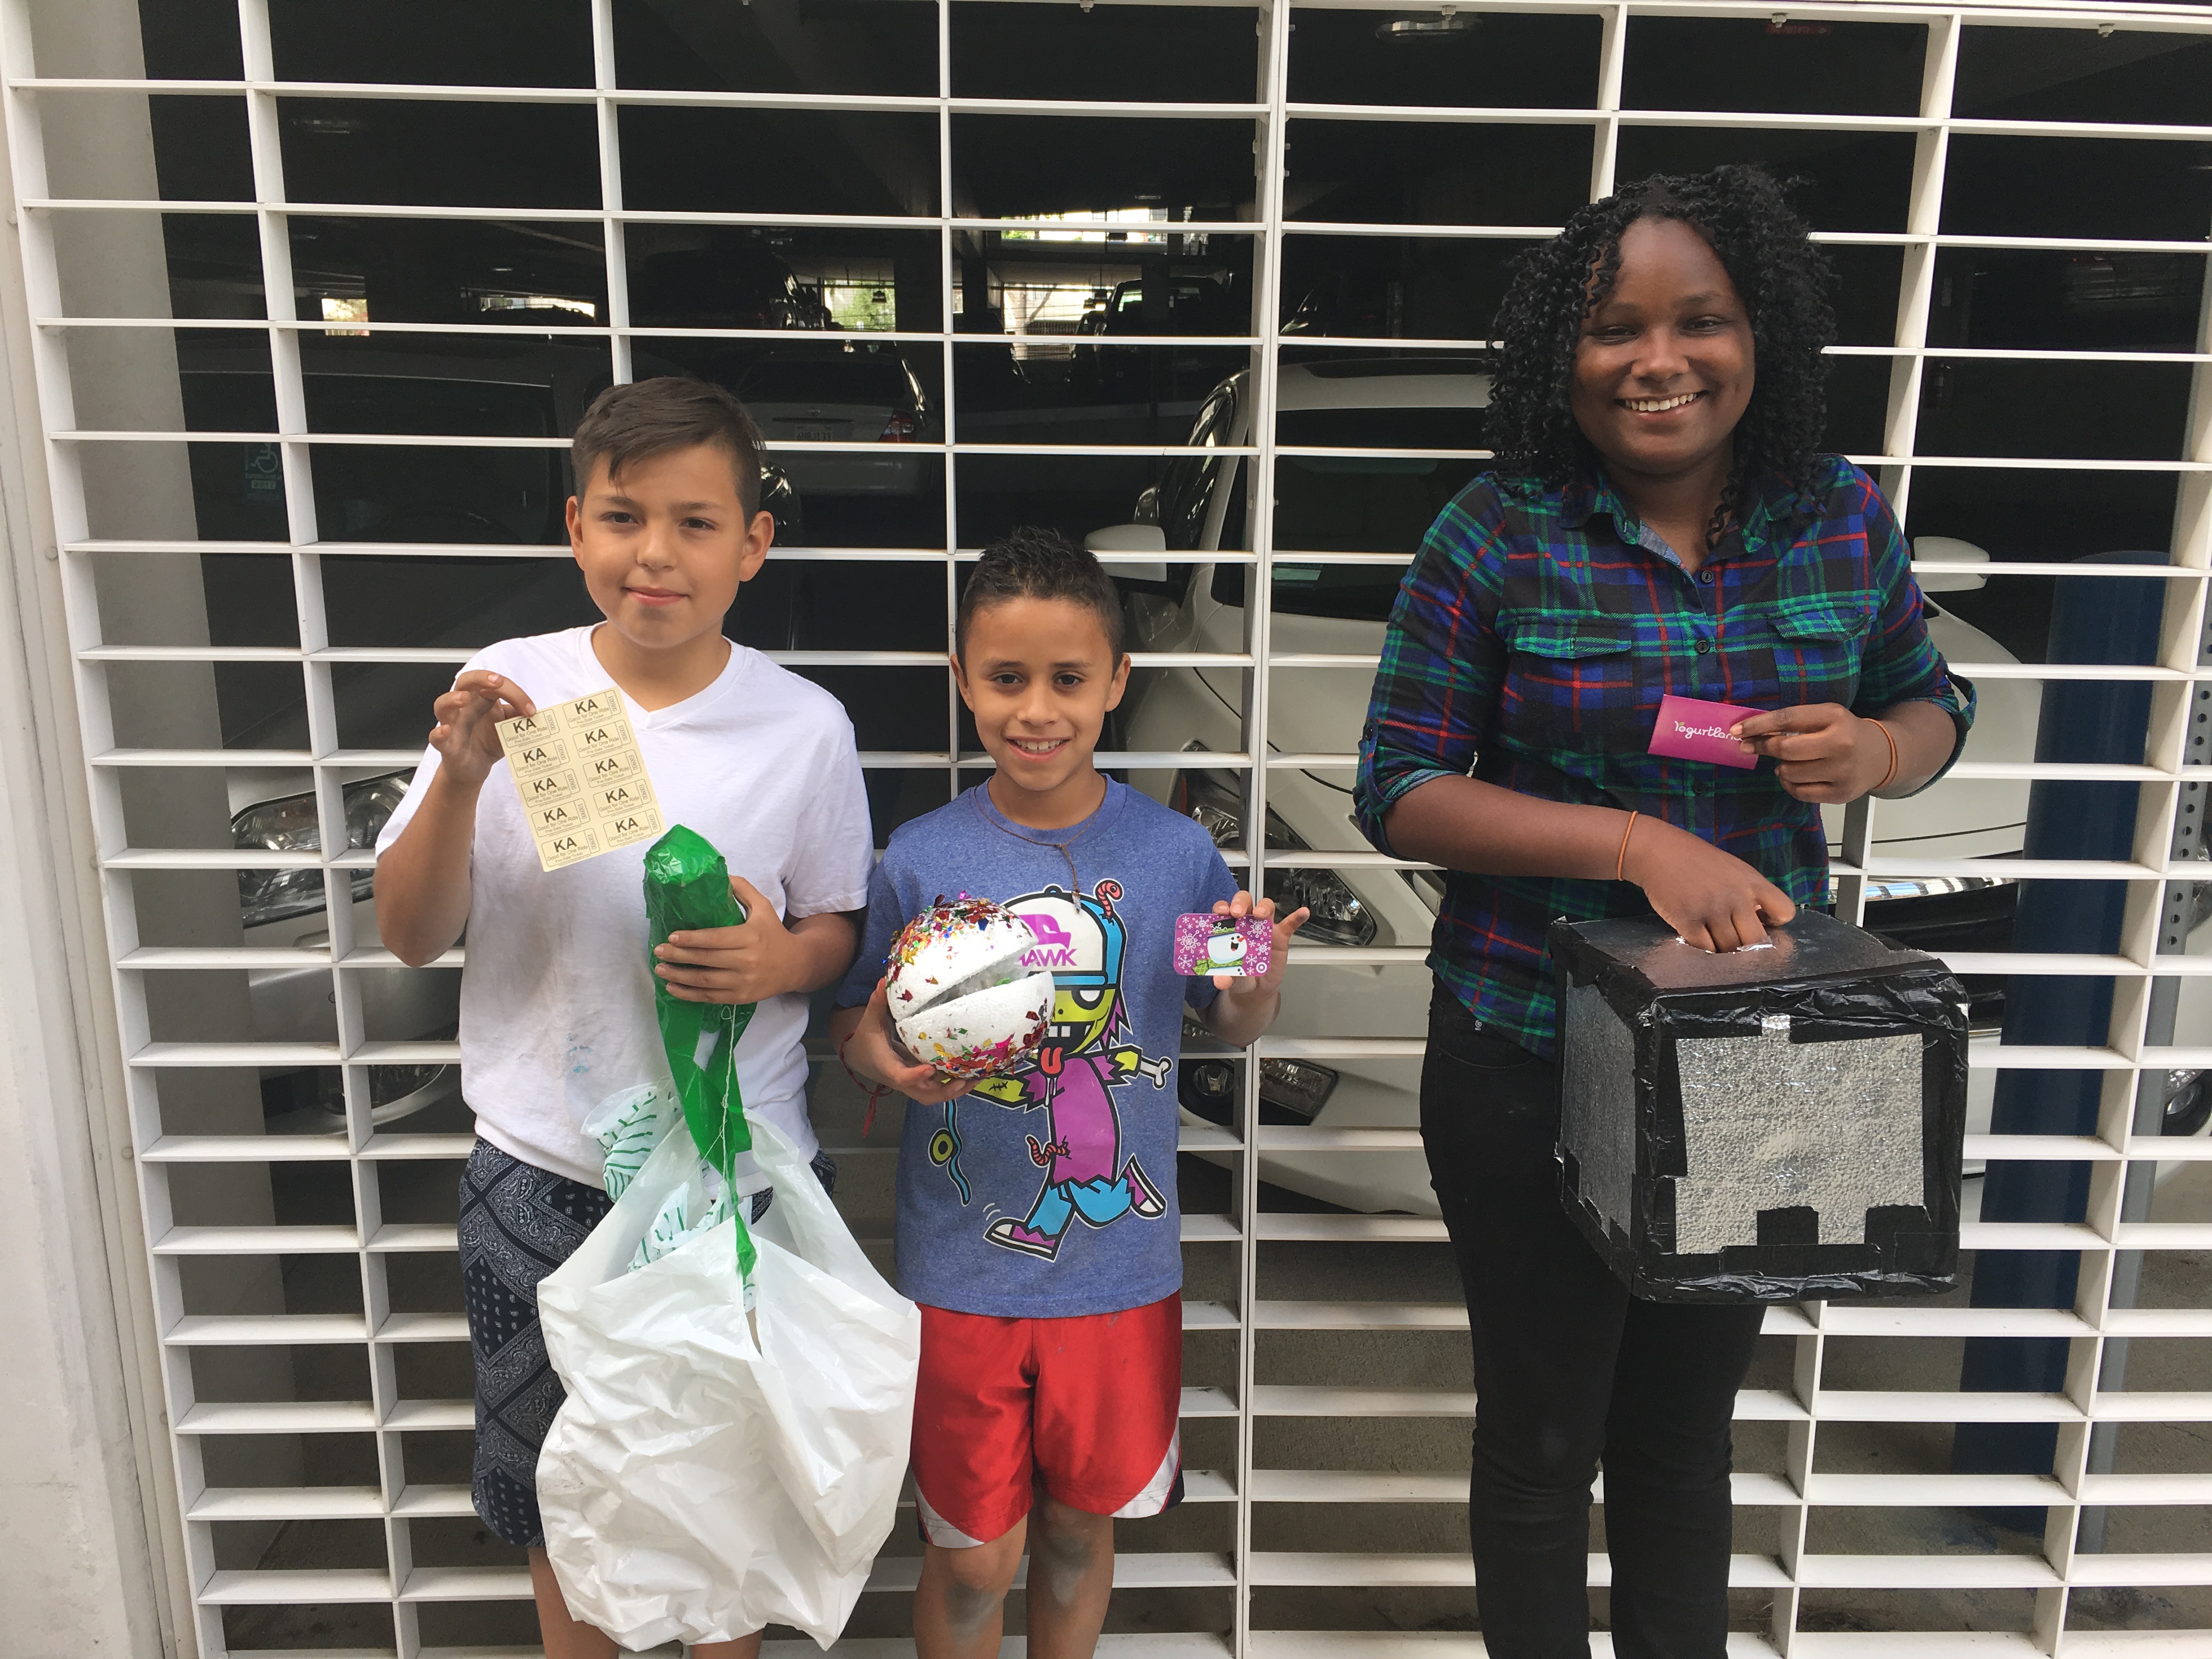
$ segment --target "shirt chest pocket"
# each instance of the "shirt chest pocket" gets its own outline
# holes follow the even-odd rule
[[[1758,623],[1763,643],[1771,650],[1779,704],[1831,702],[1849,706],[1855,694],[1874,616],[1871,601],[1839,596],[1781,603],[1768,607]]]
[[[1598,732],[1639,707],[1641,701],[1632,635],[1626,628],[1592,622],[1544,620],[1521,623],[1511,631],[1510,663],[1502,712],[1506,727],[1540,750],[1565,732]]]

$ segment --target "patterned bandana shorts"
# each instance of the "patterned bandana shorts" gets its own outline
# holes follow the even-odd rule
[[[472,1486],[475,1510],[497,1536],[512,1546],[542,1547],[544,1535],[534,1485],[538,1455],[565,1395],[548,1357],[538,1315],[536,1290],[538,1281],[568,1258],[612,1206],[604,1190],[529,1165],[484,1140],[477,1141],[460,1181],[459,1240],[465,1303],[475,1369],[476,1437]],[[811,1164],[826,1193],[834,1191],[836,1165],[825,1155],[817,1155]],[[763,1216],[773,1196],[771,1188],[754,1196],[752,1219]]]

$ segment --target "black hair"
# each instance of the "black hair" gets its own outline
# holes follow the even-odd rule
[[[1759,167],[1731,164],[1690,176],[1653,175],[1574,213],[1559,235],[1519,256],[1493,325],[1487,429],[1498,473],[1557,487],[1595,473],[1595,458],[1571,411],[1570,385],[1584,317],[1610,293],[1619,273],[1620,238],[1629,226],[1642,219],[1672,219],[1692,227],[1712,247],[1749,313],[1754,343],[1754,388],[1735,432],[1732,467],[1708,535],[1713,541],[1741,514],[1748,480],[1765,473],[1801,491],[1808,485],[1826,422],[1824,349],[1834,335],[1833,271],[1776,180]]]
[[[1053,530],[1021,526],[989,543],[961,592],[956,618],[956,652],[964,659],[966,638],[972,618],[979,610],[1023,598],[1065,600],[1094,611],[1104,631],[1113,662],[1118,665],[1124,653],[1126,628],[1120,595],[1094,556]]]
[[[757,425],[738,398],[720,386],[686,377],[664,376],[608,386],[595,398],[574,430],[570,454],[577,495],[583,495],[601,458],[606,459],[610,481],[617,480],[627,464],[704,443],[721,447],[732,456],[740,503],[749,522],[760,506],[763,440]]]

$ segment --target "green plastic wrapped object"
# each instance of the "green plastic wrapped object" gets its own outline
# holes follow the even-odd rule
[[[699,1153],[722,1177],[732,1194],[737,1188],[736,1160],[751,1149],[735,1064],[735,1048],[756,1007],[692,1002],[677,999],[657,974],[654,978],[657,1017],[678,1101]],[[648,958],[672,932],[734,927],[746,921],[744,909],[732,894],[723,854],[699,834],[679,823],[653,845],[644,860],[644,894],[649,925]],[[732,1205],[739,1270],[750,1285],[757,1255],[740,1203]]]

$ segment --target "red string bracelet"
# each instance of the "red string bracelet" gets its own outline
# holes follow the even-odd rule
[[[888,1086],[863,1080],[853,1069],[845,1057],[845,1048],[857,1033],[856,1030],[847,1034],[837,1044],[837,1057],[847,1075],[865,1095],[867,1102],[862,1132],[865,1139],[872,1131],[880,1100],[890,1092]]]

